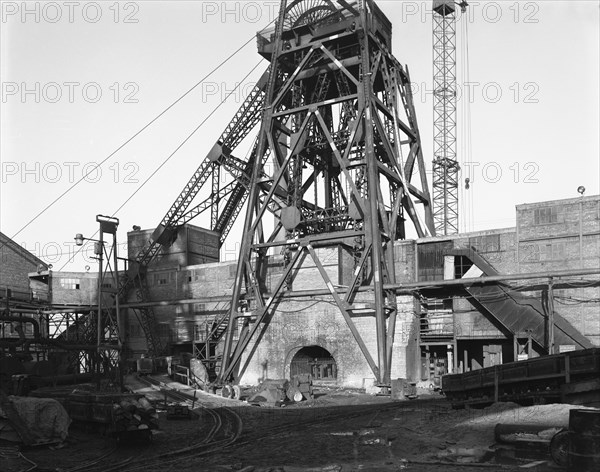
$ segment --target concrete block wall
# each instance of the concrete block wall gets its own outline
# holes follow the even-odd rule
[[[52,272],[51,280],[52,303],[58,305],[93,305],[97,304],[97,294],[98,274],[95,272]]]
[[[371,385],[375,377],[341,313],[329,295],[309,298],[287,299],[279,304],[275,313],[242,378],[242,383],[252,384],[267,378],[289,378],[290,363],[294,356],[302,347],[316,345],[328,350],[336,361],[338,372],[337,381],[339,385],[360,388]],[[416,375],[418,363],[418,320],[414,296],[397,296],[398,312],[397,316],[391,373],[392,378],[412,378]],[[316,251],[333,283],[348,284],[351,280],[353,260],[343,248],[329,248]],[[414,241],[404,241],[395,243],[394,258],[398,283],[415,281],[415,262],[414,255],[416,246]],[[377,342],[374,316],[368,315],[352,318],[372,358],[377,362]],[[294,289],[312,288],[317,289],[326,287],[312,260],[306,260],[303,268],[299,270],[294,281]],[[355,305],[372,302],[372,296],[361,291],[355,298]],[[242,363],[248,361],[247,355]]]
[[[471,308],[471,311],[458,312],[454,314],[455,324],[455,331],[457,339],[464,338],[468,338],[472,339],[481,338],[485,339],[492,338],[505,338],[505,335],[490,321],[480,313]],[[469,303],[465,300],[462,300],[467,304]]]
[[[600,196],[589,196],[556,201],[517,205],[517,225],[518,251],[519,255],[517,268],[520,273],[600,268]],[[600,288],[595,287],[555,290],[555,310],[597,346],[600,345]],[[525,292],[532,296],[541,297],[541,291]],[[588,280],[598,280],[597,276],[579,277]]]
[[[522,205],[517,206],[517,227],[497,230],[482,231],[452,236],[453,247],[460,248],[474,247],[500,274],[539,273],[569,269],[600,268],[600,196],[587,197]],[[600,287],[592,287],[585,289],[556,290],[555,310],[595,344],[600,346]],[[454,310],[458,312],[456,316],[457,328],[460,333],[472,333],[473,337],[495,337],[501,335],[500,331],[471,305],[466,299],[456,298],[453,302]],[[519,285],[546,283],[548,279],[535,279],[524,281],[507,282],[508,284]],[[540,211],[536,219],[536,210],[544,209],[549,218],[557,221],[546,222],[540,221]],[[523,291],[525,295],[540,299],[542,295],[540,291]],[[597,280],[599,276],[588,276],[589,280]],[[582,230],[580,235],[580,216]]]
[[[537,272],[547,270],[594,268],[600,267],[600,196],[590,196],[551,202],[517,205],[517,226],[516,230],[519,243],[519,271],[524,272]]]
[[[247,361],[248,365],[241,380],[241,384],[255,384],[267,378],[289,378],[290,364],[294,356],[304,346],[319,346],[327,350],[337,362],[337,384],[357,388],[363,388],[372,384],[375,377],[341,313],[333,301],[332,297],[317,297],[324,301],[315,302],[315,298],[300,298],[292,300],[285,300],[280,303],[259,345],[252,343],[242,361],[243,366]],[[399,311],[396,327],[391,370],[391,378],[403,378],[412,377],[414,368],[413,362],[407,362],[409,345],[415,350],[416,341],[414,329],[414,305],[412,296],[403,296],[398,299]],[[374,316],[353,317],[354,323],[375,363],[377,363],[377,343]],[[248,361],[249,355],[255,347],[254,355]]]
[[[231,297],[237,262],[224,262],[220,263],[201,264],[182,267],[161,268],[148,271],[147,279],[151,301],[177,301],[215,297]],[[189,342],[194,334],[194,325],[198,325],[201,329],[217,315],[223,312],[226,302],[210,302],[177,304],[154,307],[154,313],[164,342]],[[146,352],[145,336],[131,309],[126,316],[127,322],[126,326],[128,342],[134,355]],[[135,294],[131,292],[129,301],[136,301]]]
[[[175,268],[183,266],[202,264],[215,262],[219,262],[219,235],[212,231],[192,225],[187,224],[178,229],[176,240],[169,248],[160,250],[159,256],[153,264],[153,268]],[[133,260],[146,245],[153,234],[154,230],[139,230],[127,232],[128,240],[128,257]]]
[[[395,242],[394,263],[397,283],[415,282],[418,265],[416,259],[417,243],[448,240],[454,248],[474,247],[501,274],[529,273],[580,267],[579,250],[581,246],[585,267],[600,267],[600,197],[586,197],[561,201],[517,206],[517,228],[482,231],[448,237]],[[257,348],[245,374],[245,381],[254,381],[263,378],[285,376],[292,356],[303,346],[318,345],[328,350],[338,362],[339,384],[363,387],[364,379],[374,377],[337,308],[326,295],[317,300],[301,298],[281,301],[263,340]],[[181,300],[231,296],[237,262],[196,265],[163,267],[148,273],[153,300]],[[398,315],[392,377],[416,378],[419,370],[418,318],[419,306],[412,296],[398,297]],[[556,290],[555,309],[595,344],[600,346],[599,287]],[[454,301],[460,335],[467,334],[479,339],[500,337],[501,333],[467,301],[460,298]],[[159,321],[173,333],[176,329],[176,320],[198,321],[198,317],[215,315],[226,303],[208,302],[204,303],[159,307],[155,309]],[[353,260],[346,248],[330,248],[316,250],[333,284],[347,285],[352,277]],[[310,257],[306,257],[302,268],[294,272],[293,290],[326,288],[323,281]],[[354,318],[373,357],[377,356],[374,317]],[[267,265],[265,290],[270,291],[283,272],[282,256],[270,256]],[[557,222],[535,224],[535,209],[556,206]],[[564,241],[564,252],[550,252],[562,258],[549,257],[539,247]],[[154,283],[154,274],[162,270],[173,274],[156,280],[168,280],[163,284]],[[538,248],[535,257],[524,249],[533,245]],[[579,244],[580,207],[583,244]],[[356,301],[362,301],[365,294],[360,294]],[[531,296],[540,296],[540,292],[531,292]],[[141,336],[138,345],[144,344]]]
[[[479,231],[457,236],[453,239],[454,248],[468,248],[472,247],[501,274],[512,274],[518,272],[516,262],[517,253],[516,234],[514,228],[506,228],[506,229]]]
[[[285,299],[279,303],[265,335],[250,362],[243,381],[251,384],[267,377],[271,378],[289,376],[290,361],[301,347],[317,345],[329,350],[338,365],[338,383],[363,388],[374,376],[339,310],[330,295],[311,298]],[[231,296],[237,262],[227,262],[148,271],[148,280],[152,300],[179,300]],[[391,378],[412,376],[418,361],[418,318],[415,314],[415,302],[413,296],[402,296],[397,298],[398,308]],[[209,302],[162,306],[154,308],[158,323],[170,332],[164,337],[173,342],[184,341],[179,327],[184,320],[199,325],[204,317],[210,317],[222,312],[228,303]],[[350,283],[353,270],[353,260],[348,250],[342,247],[318,248],[316,252],[333,284],[343,285]],[[294,272],[292,286],[296,290],[327,288],[312,258],[305,257],[299,269]],[[415,280],[414,241],[397,242],[395,261],[400,281],[410,282]],[[353,318],[373,358],[377,360],[375,321],[373,316]],[[130,316],[128,322],[128,343],[133,353],[144,353],[145,339],[134,318]],[[270,291],[283,273],[283,256],[270,256],[267,264],[266,289]],[[355,302],[372,302],[372,296],[359,292]]]

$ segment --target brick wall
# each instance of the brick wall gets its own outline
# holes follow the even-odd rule
[[[266,378],[289,378],[290,363],[295,354],[304,346],[319,346],[327,350],[335,360],[337,367],[337,383],[344,386],[360,388],[371,385],[375,377],[338,308],[334,304],[332,297],[321,296],[322,301],[315,302],[314,298],[301,298],[283,301],[278,307],[242,378],[242,383],[254,384]],[[407,352],[410,345],[414,346],[416,341],[413,322],[414,308],[412,296],[403,296],[398,299],[399,313],[396,326],[391,373],[392,378],[405,378],[411,376],[412,363],[407,363]],[[373,359],[377,364],[377,343],[374,316],[352,317],[356,327]],[[247,354],[242,361],[243,365],[247,360]],[[247,352],[252,351],[250,346]]]
[[[28,294],[30,291],[30,286],[28,274],[32,272],[36,272],[40,263],[46,271],[47,265],[15,242],[11,240],[5,234],[0,233],[0,290],[3,291],[8,288],[15,292],[22,294]]]
[[[170,247],[165,249],[161,249],[157,258],[152,264],[154,268],[175,268],[184,266],[210,263],[219,261],[219,236],[217,233],[195,226],[187,224],[179,228],[176,239]],[[140,230],[128,232],[128,257],[133,260],[146,245],[153,234],[154,230]]]
[[[557,201],[521,205],[517,206],[517,225],[518,249],[519,255],[517,269],[520,273],[596,268],[600,268],[600,196],[590,196]],[[555,291],[555,310],[596,345],[600,347],[600,287],[589,287],[559,290]],[[534,291],[526,294],[540,298],[542,292]],[[586,276],[582,279],[597,280],[599,276]]]
[[[415,282],[417,267],[417,243],[447,240],[453,248],[474,247],[501,275],[580,267],[579,208],[583,207],[582,219],[584,267],[600,267],[600,197],[585,197],[581,199],[517,206],[517,228],[483,231],[442,238],[429,238],[425,240],[395,242],[394,263],[397,283]],[[264,377],[286,377],[291,359],[302,346],[318,345],[328,350],[337,361],[339,384],[359,387],[373,375],[339,311],[329,296],[302,298],[281,301],[267,331],[248,366],[243,380],[251,383]],[[231,296],[236,267],[236,261],[185,266],[160,267],[149,272],[149,285],[153,300],[180,300]],[[419,308],[413,296],[398,297],[398,320],[396,326],[392,371],[392,378],[400,377],[417,378],[420,365],[420,354],[418,340],[418,318]],[[600,346],[599,287],[556,290],[555,309],[594,343]],[[157,307],[154,312],[171,340],[175,340],[191,326],[222,312],[227,303],[200,302],[183,305]],[[479,339],[500,337],[501,333],[466,300],[459,298],[454,303],[461,335]],[[351,277],[353,261],[349,253],[343,248],[318,249],[319,256],[334,284],[347,285]],[[295,272],[294,290],[326,287],[311,259],[307,258],[302,269]],[[373,357],[377,357],[374,317],[369,316],[353,318]],[[281,256],[271,256],[267,262],[266,291],[270,291],[284,270]],[[143,335],[136,326],[136,320],[130,317],[131,345],[141,353],[145,347]],[[535,261],[525,247],[552,244],[558,241],[567,243],[563,249],[542,249]],[[556,222],[552,212],[538,212],[536,225],[536,209],[557,206]],[[562,255],[560,259],[554,259],[547,254]],[[365,294],[359,294],[357,301],[361,301]],[[539,292],[530,292],[532,296],[540,296]]]
[[[52,303],[59,305],[93,305],[97,304],[97,290],[98,276],[97,272],[53,272],[51,278]],[[106,303],[110,302],[107,298]]]
[[[544,202],[517,206],[517,229],[520,272],[537,272],[547,270],[590,268],[600,267],[600,196],[591,196],[552,202]]]

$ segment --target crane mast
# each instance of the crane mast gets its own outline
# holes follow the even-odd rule
[[[456,3],[452,0],[433,0],[433,94],[434,104],[433,109],[434,121],[433,125],[434,147],[432,190],[433,215],[436,233],[442,235],[454,234],[458,233],[458,193],[459,167],[456,150]],[[466,2],[462,2],[459,6],[464,10],[467,6]]]

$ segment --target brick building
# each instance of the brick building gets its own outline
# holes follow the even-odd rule
[[[394,250],[396,277],[399,288],[391,376],[411,379],[435,386],[446,372],[460,372],[547,353],[600,345],[600,197],[594,196],[516,206],[516,227],[395,242]],[[321,295],[282,297],[260,343],[251,342],[242,361],[242,383],[255,383],[265,378],[279,378],[310,371],[318,382],[366,388],[374,377],[364,357],[314,265],[307,261],[293,274],[292,291],[321,290]],[[187,224],[178,234],[174,243],[148,270],[147,283],[160,335],[174,355],[207,353],[218,358],[222,345],[206,342],[225,329],[237,262],[218,262],[218,234]],[[48,319],[57,320],[55,329],[47,328],[56,335],[90,311],[97,301],[98,275],[94,272],[52,272],[47,265],[2,234],[0,287],[9,288],[13,297],[18,294],[30,309],[51,306],[55,310],[64,306],[65,316],[55,315]],[[355,263],[348,247],[316,249],[333,284],[348,285]],[[353,304],[352,318],[370,353],[376,353],[375,322],[372,309],[359,292]],[[128,352],[135,358],[147,352],[145,335],[132,309],[124,312],[124,337]],[[270,255],[266,264],[263,290],[268,293],[283,271],[282,255]],[[139,230],[128,233],[129,258],[134,257],[153,232]],[[490,284],[454,284],[459,278],[512,276],[516,279]],[[568,271],[568,277],[547,278],[558,271]],[[549,320],[552,315],[555,327],[550,336]],[[521,278],[529,274],[539,274],[536,278]],[[129,303],[138,301],[132,292]],[[105,287],[109,296],[114,287]],[[586,269],[588,275],[576,275]]]
[[[30,279],[30,274],[47,274],[49,267],[48,265],[4,234],[0,231],[0,296],[6,296],[8,290],[10,290],[12,297],[23,301],[40,299],[47,300],[49,295],[47,291],[43,290],[48,286],[37,284]]]
[[[396,277],[399,284],[423,283],[470,277],[541,273],[539,278],[510,281],[483,287],[429,287],[404,291],[398,298],[398,319],[396,324],[392,376],[412,379],[435,385],[443,373],[470,370],[548,352],[548,275],[558,270],[598,269],[600,265],[600,196],[592,196],[516,206],[516,227],[449,236],[395,242]],[[250,344],[244,361],[242,382],[253,383],[265,378],[289,377],[290,373],[309,370],[321,381],[356,387],[366,387],[374,377],[330,295],[304,297],[283,297],[260,344]],[[178,352],[191,352],[226,314],[236,268],[236,262],[196,264],[194,259],[205,257],[194,238],[199,238],[210,252],[216,234],[187,225],[183,238],[147,273],[151,300],[164,302],[154,308],[161,336]],[[555,332],[554,351],[600,345],[600,292],[597,275],[556,280],[552,295]],[[327,261],[325,268],[334,283],[344,285],[353,269],[353,261],[345,247],[321,249],[320,259]],[[369,350],[376,353],[374,319],[367,305],[361,310],[359,296],[355,303],[354,320]],[[294,275],[293,290],[326,288],[315,267],[306,264]],[[141,355],[146,350],[144,335],[134,316],[128,316],[125,339],[134,355]],[[264,288],[268,293],[270,284],[283,270],[282,258],[270,255]],[[130,258],[150,232],[131,232],[129,236]]]
[[[50,294],[48,283],[49,266],[30,252],[25,249],[7,236],[0,232],[0,307],[10,309],[3,313],[0,322],[0,347],[15,354],[17,346],[22,346],[24,338],[33,338],[35,330],[45,335],[43,317],[35,313],[37,309],[49,302]],[[24,317],[28,321],[20,322],[15,321],[17,316]]]

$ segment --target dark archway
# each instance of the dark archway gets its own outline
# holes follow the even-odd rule
[[[301,374],[311,374],[314,381],[321,381],[336,380],[337,376],[337,365],[335,360],[327,350],[319,346],[314,345],[312,346],[305,346],[298,351],[291,361],[290,368],[290,376]]]

